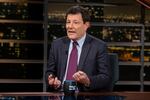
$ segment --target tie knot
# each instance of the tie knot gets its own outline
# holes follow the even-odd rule
[[[73,46],[74,46],[78,45],[77,41],[73,41]]]

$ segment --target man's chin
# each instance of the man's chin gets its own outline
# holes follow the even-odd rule
[[[72,40],[75,40],[78,39],[74,36],[68,36],[68,38]]]

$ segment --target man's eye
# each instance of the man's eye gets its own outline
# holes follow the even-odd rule
[[[79,22],[74,22],[75,24],[79,24]]]

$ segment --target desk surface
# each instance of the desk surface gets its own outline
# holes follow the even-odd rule
[[[80,93],[76,93],[76,95],[83,96],[124,96],[127,98],[124,100],[150,100],[150,92],[115,92],[101,93],[95,92],[97,93],[91,92],[93,93],[89,92],[78,92]],[[0,97],[11,96],[64,96],[64,93],[54,92],[1,92],[0,95]],[[120,100],[119,98],[118,100]]]

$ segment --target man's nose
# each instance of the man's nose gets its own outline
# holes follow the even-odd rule
[[[73,23],[70,23],[69,26],[69,28],[73,28],[74,24],[73,26]]]

